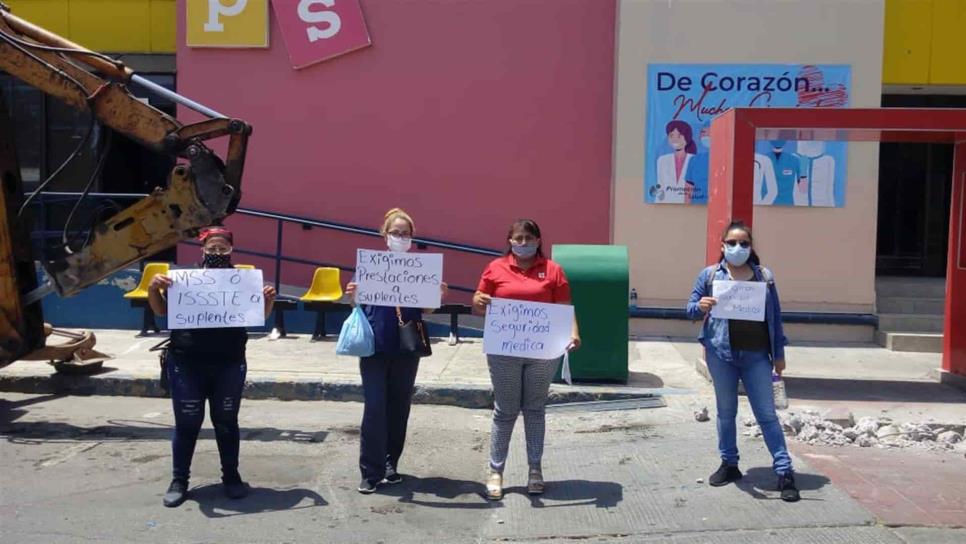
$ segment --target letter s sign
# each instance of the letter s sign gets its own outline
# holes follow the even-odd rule
[[[272,0],[271,4],[273,8],[293,67],[298,69],[342,55],[370,45],[371,43],[361,7],[360,0]]]
[[[340,30],[342,26],[341,19],[338,14],[334,11],[323,10],[313,11],[312,8],[319,5],[324,8],[330,8],[334,7],[336,0],[300,0],[298,7],[298,14],[301,20],[307,23],[326,23],[328,27],[321,29],[313,25],[305,29],[310,42],[315,42],[321,39],[326,39],[334,37]]]

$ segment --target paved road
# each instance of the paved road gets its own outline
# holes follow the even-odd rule
[[[904,529],[900,532],[877,525],[873,515],[801,461],[798,466],[804,501],[789,505],[777,499],[761,440],[742,439],[743,466],[748,474],[741,486],[713,489],[701,483],[716,466],[712,423],[695,423],[690,415],[694,399],[671,398],[667,408],[614,412],[551,414],[545,468],[549,484],[546,496],[532,500],[524,494],[525,472],[522,440],[515,436],[508,472],[509,495],[502,503],[488,503],[481,496],[489,426],[489,411],[422,405],[414,407],[410,438],[401,468],[407,482],[369,497],[356,493],[359,403],[245,401],[242,410],[242,473],[254,488],[250,498],[232,502],[220,496],[216,450],[208,430],[196,453],[192,498],[178,509],[162,508],[160,498],[169,480],[169,435],[172,421],[168,404],[162,399],[106,397],[65,397],[6,394],[0,395],[0,542],[52,542],[545,542],[578,537],[600,542],[749,543],[792,542],[881,543],[962,541],[966,534],[949,530]]]

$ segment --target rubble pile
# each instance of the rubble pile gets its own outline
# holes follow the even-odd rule
[[[966,443],[963,439],[964,425],[946,425],[919,423],[896,423],[887,417],[864,417],[855,422],[849,413],[847,418],[837,417],[823,417],[816,411],[806,410],[801,412],[785,411],[779,413],[781,424],[786,435],[799,441],[811,444],[840,446],[853,445],[861,447],[898,448],[914,447],[932,450],[953,450],[966,451]],[[761,436],[761,431],[754,418],[745,418],[742,423],[747,429],[743,432],[743,436],[756,437]]]

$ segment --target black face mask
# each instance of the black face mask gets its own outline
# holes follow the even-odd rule
[[[224,255],[205,253],[203,256],[203,266],[206,268],[230,268],[232,267],[230,254]]]

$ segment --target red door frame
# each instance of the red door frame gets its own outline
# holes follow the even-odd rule
[[[741,218],[750,225],[753,221],[753,158],[756,139],[886,142],[929,142],[954,144],[955,149],[946,291],[942,370],[966,378],[966,109],[876,108],[835,109],[831,108],[804,109],[794,108],[735,108],[717,117],[711,124],[710,170],[706,257],[708,265],[716,262],[719,256],[721,232],[733,218]]]

